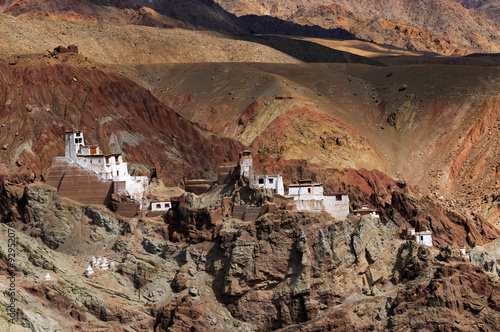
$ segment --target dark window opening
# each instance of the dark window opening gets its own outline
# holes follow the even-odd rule
[[[272,179],[269,179],[269,183],[272,184],[274,183],[274,179],[270,178]]]
[[[264,179],[263,178],[259,178],[259,184],[264,184]]]
[[[342,196],[340,195],[336,195],[336,201],[341,201],[342,200]]]
[[[161,204],[156,204],[156,208],[160,209],[161,208]]]
[[[311,193],[311,188],[308,188],[307,191],[309,193]]]

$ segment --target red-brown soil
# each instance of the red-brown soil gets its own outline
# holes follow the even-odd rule
[[[87,58],[73,53],[65,53],[56,57],[40,56],[12,58],[0,64],[2,76],[0,83],[1,97],[0,121],[1,125],[0,144],[1,148],[0,155],[3,170],[18,175],[24,174],[33,179],[42,179],[55,156],[64,155],[64,130],[80,129],[84,131],[87,142],[99,145],[104,152],[123,153],[130,166],[131,171],[149,176],[155,168],[158,177],[170,182],[181,183],[183,178],[213,177],[219,163],[230,161],[235,162],[242,148],[240,144],[232,140],[218,137],[185,120],[161,103],[145,89]]]
[[[397,65],[382,67],[353,64],[307,64],[291,65],[269,64],[205,64],[161,65],[119,69],[151,90],[161,100],[185,117],[223,136],[228,136],[275,156],[327,164],[333,167],[376,168],[419,185],[423,192],[441,200],[447,206],[468,215],[478,213],[493,223],[498,222],[498,209],[494,193],[498,187],[498,110],[496,93],[500,78],[496,67],[467,65],[468,58],[462,58],[464,65]],[[339,133],[325,135],[325,123],[330,128],[341,128]]]

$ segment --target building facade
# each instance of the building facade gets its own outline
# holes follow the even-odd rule
[[[284,196],[285,194],[282,176],[280,175],[263,175],[259,176],[256,176],[253,180],[251,184],[251,187],[259,188],[264,189],[270,189],[274,192],[272,193],[278,194]]]
[[[131,176],[128,172],[127,164],[123,159],[122,154],[103,154],[97,145],[85,145],[83,134],[81,131],[68,131],[65,136],[65,157],[76,163],[86,170],[91,171],[95,173],[104,180],[111,180],[115,182],[119,182],[124,183],[125,192],[119,192],[127,195],[136,200],[145,200],[149,190],[149,181],[147,177],[143,176]]]
[[[288,197],[293,197],[298,211],[325,211],[337,218],[345,218],[349,213],[349,195],[346,193],[334,193],[330,195],[324,195],[324,188],[322,184],[314,183],[308,179],[295,184],[289,184],[289,193]]]

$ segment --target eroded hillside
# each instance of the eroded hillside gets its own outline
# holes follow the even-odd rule
[[[252,18],[244,15],[267,15],[304,25],[317,25],[327,29],[342,28],[359,38],[382,44],[388,44],[413,50],[428,51],[444,54],[463,54],[479,52],[498,52],[500,47],[498,29],[498,12],[497,5],[492,2],[485,2],[481,1],[479,5],[465,1],[442,0],[436,1],[420,1],[416,0],[388,1],[319,0],[311,1],[265,1],[243,0],[236,1],[216,0],[224,8],[250,22]]]
[[[235,141],[217,136],[204,130],[184,119],[160,102],[146,90],[128,79],[119,76],[105,67],[79,54],[67,53],[54,56],[36,56],[14,57],[1,61],[0,98],[0,147],[0,157],[3,171],[22,178],[42,180],[54,157],[64,155],[64,131],[77,129],[86,131],[89,143],[99,144],[106,153],[123,153],[132,165],[130,171],[149,175],[156,169],[157,176],[168,181],[180,181],[186,177],[213,177],[218,164],[227,161],[235,161],[242,146]]]
[[[463,213],[480,213],[493,223],[497,222],[497,201],[494,194],[498,188],[498,139],[499,121],[497,91],[500,80],[498,67],[458,65],[440,65],[370,66],[358,64],[310,64],[288,65],[258,64],[188,64],[182,65],[159,65],[117,69],[149,88],[161,100],[183,116],[220,135],[233,138],[259,151],[289,159],[305,159],[326,164],[332,167],[376,168],[418,184],[425,192],[443,200],[449,207],[464,207]]]

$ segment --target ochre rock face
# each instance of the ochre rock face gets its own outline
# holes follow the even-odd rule
[[[219,162],[236,161],[241,145],[229,139],[222,139],[201,129],[187,121],[165,106],[143,88],[78,54],[66,53],[55,58],[38,56],[28,59],[18,59],[12,63],[1,62],[0,95],[0,161],[4,170],[27,175],[33,179],[42,179],[55,156],[64,156],[64,131],[76,129],[83,130],[87,144],[98,144],[104,153],[123,153],[125,158],[136,173],[148,175],[155,168],[159,177],[169,181],[178,181],[184,177],[212,177]]]

